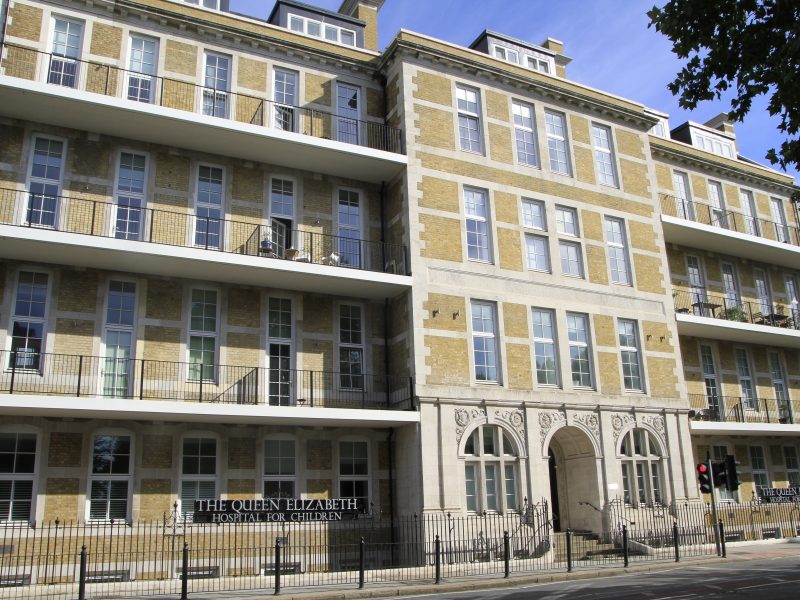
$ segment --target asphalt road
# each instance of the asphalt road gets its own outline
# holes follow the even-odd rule
[[[543,584],[534,584],[511,588],[417,596],[417,598],[435,598],[439,600],[545,600],[688,600],[693,598],[736,600],[758,600],[765,598],[772,600],[797,600],[800,596],[800,552],[797,556],[732,562],[705,566],[678,567],[667,571],[625,575]]]

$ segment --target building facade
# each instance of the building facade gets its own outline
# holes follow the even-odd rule
[[[797,482],[799,419],[792,403],[800,387],[800,320],[797,313],[798,224],[792,179],[737,156],[732,126],[723,119],[668,131],[664,116],[639,104],[571,81],[562,42],[549,38],[539,46],[485,30],[468,49],[404,30],[381,52],[376,38],[380,0],[345,0],[337,13],[281,0],[264,21],[228,12],[226,3],[170,0],[74,1],[13,0],[6,5],[0,72],[0,339],[2,354],[0,520],[147,521],[175,511],[188,516],[196,498],[355,497],[372,515],[515,513],[546,505],[555,529],[600,530],[608,525],[610,506],[646,511],[664,505],[700,501],[694,474],[695,455],[735,453],[745,480],[736,502],[749,500],[755,488]]]

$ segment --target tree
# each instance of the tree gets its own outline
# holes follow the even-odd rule
[[[769,96],[768,113],[780,117],[779,129],[787,136],[778,149],[771,148],[765,156],[773,165],[800,167],[800,141],[797,136],[800,125],[800,2],[796,0],[670,0],[661,8],[655,6],[647,13],[653,26],[673,43],[673,53],[687,62],[667,88],[679,98],[679,106],[692,110],[702,101],[717,99],[730,90],[733,95],[729,117],[740,122],[750,110],[753,99],[762,95]]]

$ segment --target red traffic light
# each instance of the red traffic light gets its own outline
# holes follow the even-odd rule
[[[697,469],[698,473],[704,474],[708,472],[709,471],[708,466],[706,463],[701,463],[697,465]]]

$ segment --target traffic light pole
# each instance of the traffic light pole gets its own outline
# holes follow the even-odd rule
[[[713,522],[713,528],[717,555],[721,557],[721,540],[718,525],[717,508],[716,495],[714,481],[713,463],[709,452],[707,455],[707,462],[711,484],[711,489],[710,493],[711,497],[712,514]]]

